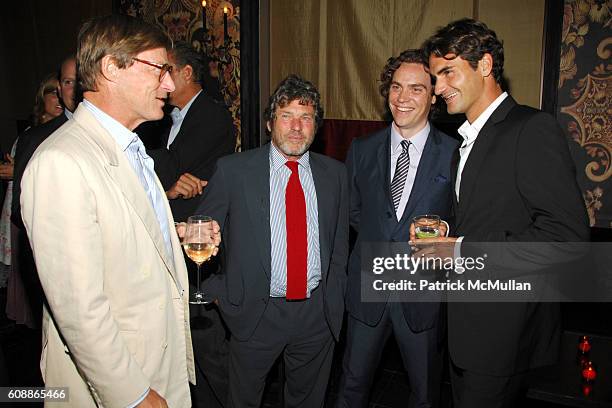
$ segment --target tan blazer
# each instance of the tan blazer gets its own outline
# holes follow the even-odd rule
[[[48,303],[43,314],[43,350],[40,367],[47,387],[69,387],[70,407],[124,407],[138,399],[149,386],[169,401],[169,407],[187,407],[191,406],[188,381],[195,382],[193,355],[189,325],[188,279],[184,260],[176,233],[172,231],[173,260],[168,257],[160,228],[150,201],[126,157],[112,137],[85,107],[79,106],[72,119],[56,131],[39,147],[26,168],[21,185],[22,216],[32,246],[39,275]],[[174,224],[167,200],[165,205],[169,226]]]

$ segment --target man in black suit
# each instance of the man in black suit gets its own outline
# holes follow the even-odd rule
[[[62,62],[59,73],[59,86],[58,93],[61,102],[64,107],[64,113],[41,125],[29,129],[20,136],[17,142],[14,161],[13,192],[11,207],[11,221],[17,228],[16,236],[17,240],[13,245],[13,265],[20,273],[33,315],[37,325],[42,321],[42,306],[44,299],[44,294],[41,287],[29,241],[22,221],[20,200],[21,190],[21,180],[25,169],[31,157],[43,141],[72,117],[72,113],[76,107],[75,89],[76,83],[76,61],[75,56],[71,55]]]
[[[392,124],[383,130],[353,141],[347,157],[350,192],[350,221],[357,233],[357,240],[349,261],[349,274],[347,298],[348,325],[342,377],[337,407],[367,407],[369,392],[385,343],[393,331],[397,340],[410,383],[411,394],[408,407],[435,407],[440,390],[441,346],[439,327],[440,302],[413,303],[402,302],[395,296],[388,297],[387,302],[363,302],[361,296],[361,245],[365,242],[408,242],[412,218],[421,214],[436,214],[447,219],[450,215],[452,189],[450,179],[450,161],[458,142],[437,130],[427,120],[435,98],[427,62],[421,50],[409,49],[389,59],[381,75],[380,93],[386,100],[393,119]]]
[[[504,57],[502,44],[494,32],[481,22],[462,18],[437,31],[424,45],[431,71],[436,80],[435,94],[445,99],[449,114],[465,113],[467,120],[458,130],[464,140],[454,158],[453,171],[455,229],[452,233],[460,238],[440,238],[435,241],[453,244],[457,252],[490,242],[504,243],[508,249],[514,243],[555,242],[578,242],[588,240],[589,234],[586,212],[575,178],[575,170],[563,132],[553,117],[535,109],[517,104],[501,87]],[[448,303],[448,329],[454,408],[516,407],[528,370],[555,362],[559,344],[559,305],[554,303]],[[494,271],[503,274],[511,265],[507,264]]]
[[[206,182],[212,175],[216,161],[221,157],[233,152],[235,143],[231,116],[224,106],[207,95],[207,91],[202,89],[204,70],[202,55],[185,42],[176,42],[168,53],[169,62],[174,66],[171,74],[176,90],[169,94],[168,102],[173,108],[170,113],[173,125],[162,132],[161,147],[146,151],[155,161],[154,169],[166,191],[175,221],[185,222],[189,216],[194,215],[201,201],[201,194]],[[196,385],[192,387],[192,402],[195,408],[224,406],[228,387],[228,347],[225,330],[215,306],[190,306],[191,322],[196,369]],[[194,276],[195,264],[186,260],[190,273]],[[166,122],[162,121],[152,125],[162,129]]]
[[[175,221],[184,222],[189,216],[194,215],[201,200],[202,187],[206,184],[201,182],[209,179],[212,175],[216,161],[221,157],[234,152],[235,141],[232,121],[229,113],[222,103],[213,100],[202,87],[204,69],[202,55],[185,42],[176,42],[168,53],[169,60],[173,67],[171,75],[176,87],[175,91],[170,93],[168,103],[174,107],[171,112],[172,126],[163,133],[161,148],[146,151],[154,159],[156,172],[166,192]]]
[[[323,117],[319,91],[309,82],[292,75],[282,81],[271,97],[265,116],[273,142],[262,147],[220,159],[216,170],[205,191],[199,213],[211,216],[221,225],[224,241],[222,273],[206,280],[205,291],[218,301],[222,315],[231,332],[229,373],[230,387],[228,406],[233,407],[259,407],[267,374],[277,358],[282,355],[285,363],[285,403],[292,407],[321,407],[323,403],[329,376],[334,346],[342,325],[348,249],[348,186],[345,166],[333,159],[308,151]]]

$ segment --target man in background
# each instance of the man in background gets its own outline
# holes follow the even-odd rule
[[[147,151],[155,162],[155,170],[167,193],[175,220],[181,222],[186,221],[187,217],[193,215],[200,202],[202,188],[212,175],[216,161],[221,157],[234,152],[235,143],[233,125],[230,114],[223,104],[212,99],[202,87],[204,68],[202,55],[185,42],[176,42],[168,55],[169,60],[173,67],[171,75],[176,88],[169,96],[168,103],[174,107],[171,111],[172,125],[162,136],[162,146],[157,149],[151,149]],[[193,190],[198,192],[194,195],[188,194]]]
[[[168,59],[173,68],[171,75],[176,89],[168,95],[168,103],[173,107],[171,111],[172,126],[163,133],[161,140],[163,145],[156,149],[150,149],[146,152],[155,160],[155,171],[166,191],[175,221],[185,222],[189,216],[194,215],[201,201],[202,190],[212,175],[216,162],[221,157],[234,152],[235,141],[231,116],[223,104],[212,99],[202,87],[204,72],[203,55],[184,42],[175,42],[168,54]],[[192,393],[194,407],[212,408],[225,405],[228,387],[228,346],[226,331],[215,305],[205,306],[191,306],[191,320],[197,380]],[[191,276],[195,277],[195,263],[188,261]],[[214,268],[217,263],[208,263],[205,271]]]
[[[59,73],[59,87],[58,92],[59,98],[64,108],[63,114],[41,125],[29,129],[20,136],[17,142],[14,162],[13,193],[11,207],[11,220],[16,230],[12,247],[12,265],[15,273],[19,274],[23,283],[25,292],[36,326],[41,326],[44,296],[36,268],[32,252],[22,220],[20,200],[21,190],[21,182],[24,171],[30,159],[36,150],[45,139],[71,118],[76,106],[75,96],[76,78],[76,60],[74,55],[70,55],[62,62]]]

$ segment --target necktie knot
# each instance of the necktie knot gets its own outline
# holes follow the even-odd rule
[[[408,153],[411,142],[406,140],[402,140],[401,143],[401,145],[403,152]]]
[[[284,164],[293,172],[291,173],[297,173],[298,171],[298,162],[296,161],[288,161]]]

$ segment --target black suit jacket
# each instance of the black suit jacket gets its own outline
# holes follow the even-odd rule
[[[453,153],[459,143],[432,126],[423,151],[411,193],[402,217],[399,223],[396,217],[390,190],[391,179],[390,168],[391,136],[391,126],[362,138],[355,139],[351,145],[346,162],[348,171],[350,191],[350,224],[358,233],[356,243],[349,260],[348,276],[347,309],[352,316],[369,325],[377,325],[383,314],[387,302],[361,302],[361,245],[365,242],[407,242],[409,238],[409,228],[413,217],[422,214],[437,214],[447,221],[451,215],[452,195],[450,168]],[[404,315],[406,321],[413,331],[418,332],[432,328],[437,324],[440,307],[439,303],[431,302],[403,303]]]
[[[182,123],[180,130],[172,144],[166,149],[170,129],[166,130],[161,141],[163,145],[159,148],[146,151],[154,160],[155,164],[154,168],[165,190],[169,189],[183,173],[187,172],[203,180],[209,180],[212,175],[216,161],[221,157],[234,152],[235,144],[234,129],[230,114],[222,104],[216,102],[202,91],[196,98],[190,107]],[[201,195],[187,200],[180,198],[169,201],[175,221],[186,221],[187,217],[193,215],[201,201]]]
[[[588,221],[584,204],[575,177],[575,170],[566,139],[556,120],[548,114],[526,106],[519,105],[508,96],[493,113],[479,133],[462,172],[459,201],[453,193],[456,229],[454,235],[463,236],[466,248],[476,242],[579,242],[589,240]],[[560,322],[559,305],[555,303],[448,303],[449,332],[449,349],[452,360],[459,367],[490,375],[509,375],[540,366],[554,363],[558,354]],[[455,182],[459,156],[457,152],[453,167],[453,186]]]
[[[44,140],[54,132],[68,120],[65,114],[61,114],[55,118],[39,126],[31,128],[24,132],[18,139],[16,149],[14,161],[13,190],[13,194],[11,206],[11,221],[22,230],[25,230],[21,216],[20,196],[21,190],[21,180],[26,167],[30,159],[36,150]]]
[[[242,341],[250,339],[270,299],[271,250],[269,164],[270,143],[262,147],[222,158],[218,161],[216,170],[205,191],[203,201],[197,212],[209,216],[219,222],[222,229],[223,247],[221,253],[223,264],[222,272],[209,278],[205,283],[205,292],[218,299],[221,313],[233,336]],[[310,152],[310,161],[317,199],[322,280],[317,289],[322,291],[325,307],[325,318],[334,336],[338,338],[342,323],[344,308],[344,296],[346,284],[346,266],[348,254],[348,191],[346,170],[343,164],[333,159]]]

